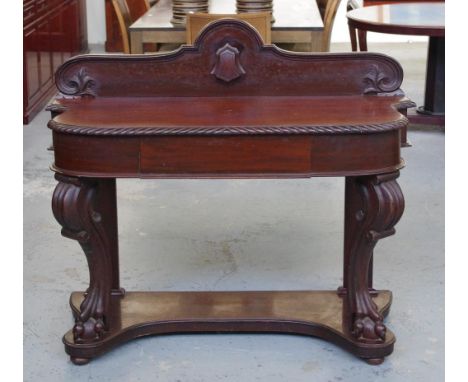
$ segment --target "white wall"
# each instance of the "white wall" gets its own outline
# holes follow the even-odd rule
[[[104,44],[106,39],[105,32],[105,4],[104,0],[87,0],[88,43],[93,44]],[[346,6],[347,0],[342,0],[336,16],[332,37],[332,42],[349,42],[349,35],[346,16]],[[420,41],[426,41],[428,37],[420,36],[413,36],[395,35],[375,33],[368,33],[368,42],[397,42]]]
[[[105,22],[105,0],[86,0],[87,12],[87,22],[88,44],[104,44],[106,39]]]

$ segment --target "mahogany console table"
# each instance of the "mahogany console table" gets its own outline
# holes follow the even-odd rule
[[[58,182],[51,201],[54,215],[63,228],[61,234],[79,242],[88,260],[90,279],[88,291],[72,293],[70,301],[76,324],[63,338],[65,349],[75,364],[83,364],[123,342],[140,336],[178,332],[282,332],[318,336],[339,345],[372,364],[379,364],[393,349],[396,336],[382,323],[390,308],[392,296],[389,290],[376,291],[372,287],[372,260],[374,247],[379,239],[394,234],[394,227],[403,213],[404,199],[396,180],[403,165],[400,155],[401,132],[408,122],[402,112],[412,104],[399,89],[403,74],[399,63],[384,55],[369,53],[339,54],[302,54],[283,51],[271,45],[263,45],[257,32],[242,21],[220,20],[204,30],[193,46],[185,46],[174,52],[157,55],[85,55],[72,58],[61,66],[56,73],[56,83],[61,95],[50,107],[54,118],[47,125],[52,129],[55,160],[52,169]],[[300,178],[314,176],[343,176],[346,180],[345,210],[344,283],[337,291],[189,292],[125,292],[119,284],[116,178]]]

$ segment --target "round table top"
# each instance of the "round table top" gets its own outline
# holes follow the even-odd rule
[[[445,36],[445,2],[436,3],[415,3],[395,4],[381,5],[358,8],[347,13],[348,21],[351,26],[359,29],[376,32],[396,34],[439,36]]]

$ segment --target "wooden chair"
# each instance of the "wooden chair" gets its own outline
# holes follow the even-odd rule
[[[352,27],[348,26],[349,30],[352,50],[354,52],[358,50],[357,39],[357,34],[358,34],[360,49],[366,51],[367,49],[367,31],[359,31]],[[347,7],[347,12],[351,11],[358,8],[362,6],[358,0],[348,0]]]
[[[252,25],[258,32],[262,38],[265,44],[271,44],[271,14],[268,12],[260,12],[256,13],[225,14],[216,14],[196,13],[187,15],[186,28],[186,43],[192,45],[196,38],[200,33],[202,29],[210,23],[219,19],[228,18],[242,20]]]
[[[328,52],[330,49],[330,45],[331,35],[337,10],[340,4],[341,0],[317,0],[317,4],[323,21],[324,26],[324,30],[319,32],[313,32],[312,46],[311,49],[312,51],[323,52]]]
[[[129,9],[132,22],[134,22],[150,9],[150,7],[155,3],[148,0],[125,0]]]
[[[129,26],[146,12],[150,9],[150,5],[149,0],[112,0],[112,4],[116,15],[122,39],[123,52],[130,55],[130,42],[128,30]]]

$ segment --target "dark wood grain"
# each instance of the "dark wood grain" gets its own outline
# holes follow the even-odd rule
[[[374,93],[390,93],[398,91],[402,80],[402,68],[397,62],[382,54],[371,53],[357,57],[351,54],[309,55],[298,55],[270,46],[259,47],[260,37],[247,32],[248,24],[232,20],[223,29],[224,36],[217,35],[213,29],[205,30],[206,38],[193,47],[185,46],[174,53],[138,56],[98,56],[76,57],[65,64],[56,72],[56,83],[61,93],[69,95],[86,95],[104,97],[148,97],[205,96],[218,97],[222,91],[229,91],[229,96],[307,96],[358,95]],[[217,60],[216,51],[227,43],[235,47],[243,46],[240,61],[246,73],[234,81],[228,83],[215,77],[212,72]],[[131,81],[126,74],[137,62],[140,70],[132,72]]]
[[[377,241],[393,233],[404,207],[403,197],[395,178],[403,165],[400,149],[408,121],[404,115],[412,104],[399,88],[404,77],[400,65],[389,57],[377,54],[292,54],[263,44],[256,31],[240,20],[222,20],[208,26],[192,47],[185,47],[173,53],[157,56],[80,56],[67,61],[56,73],[56,83],[61,94],[50,106],[53,118],[48,125],[53,131],[55,161],[52,167],[59,182],[53,196],[53,210],[65,236],[79,242],[89,262],[90,285],[86,294],[74,293],[70,299],[76,325],[64,336],[65,349],[75,364],[85,364],[92,358],[128,340],[145,335],[179,332],[234,331],[283,332],[318,336],[339,345],[372,364],[378,364],[393,351],[394,335],[384,326],[383,319],[390,307],[391,293],[372,290],[372,259]],[[119,282],[115,178],[298,178],[311,176],[345,176],[346,183],[344,283],[338,292],[226,292],[124,293]],[[220,52],[231,56],[220,58]]]
[[[309,90],[305,87],[296,91],[311,94],[298,96],[266,96],[254,97],[250,96],[190,97],[148,97],[140,98],[102,97],[77,103],[63,100],[57,102],[68,111],[56,117],[50,124],[52,130],[64,133],[87,135],[140,136],[157,135],[201,135],[276,134],[281,134],[308,133],[316,135],[323,134],[349,134],[363,132],[370,133],[387,131],[397,129],[405,125],[406,120],[397,109],[401,106],[407,105],[405,96],[369,97],[343,95],[332,102],[326,97],[313,97],[317,89]],[[231,86],[229,90],[233,93],[243,91],[244,85],[239,82],[236,87]],[[361,78],[362,88],[368,87],[364,74]],[[292,108],[295,113],[289,113]]]
[[[54,191],[52,202],[52,208],[55,217],[62,227],[62,236],[78,241],[86,256],[90,272],[90,284],[85,298],[80,307],[80,313],[77,317],[73,330],[74,342],[83,344],[102,339],[108,329],[108,316],[110,296],[115,292],[119,293],[117,222],[115,195],[115,180],[77,179],[56,174],[56,178],[59,182]]]
[[[85,138],[74,135],[53,133],[53,143],[55,154],[55,159],[54,168],[59,172],[63,174],[74,175],[99,176],[108,174],[108,177],[114,177],[127,176],[138,171],[139,165],[139,157],[138,157],[140,141],[136,138],[124,138],[120,137],[102,138],[101,137]]]
[[[349,339],[343,328],[343,299],[338,296],[335,291],[269,291],[241,292],[128,292],[124,298],[112,297],[113,305],[111,324],[111,329],[108,336],[93,347],[81,346],[74,341],[72,330],[65,334],[63,338],[66,352],[78,363],[86,363],[91,358],[104,353],[121,344],[132,339],[148,335],[187,332],[191,333],[224,332],[228,333],[243,332],[270,332],[296,334],[318,337],[333,342],[369,362],[373,362],[378,356],[382,359],[393,352],[395,337],[391,331],[387,331],[385,341],[371,347]],[[373,298],[379,313],[384,317],[389,313],[392,297],[391,291],[378,291]],[[83,292],[74,292],[70,299],[73,314],[78,317],[83,299]]]
[[[67,134],[54,133],[54,146],[56,153],[56,159],[52,168],[59,173],[75,176],[103,177],[190,178],[196,177],[207,178],[258,177],[262,178],[281,177],[338,176],[379,173],[398,170],[403,166],[399,150],[400,131],[394,130],[384,134],[366,135],[362,137],[355,135],[348,135],[341,139],[327,135],[312,137],[306,135],[242,137],[238,136],[226,137],[89,137],[85,139]],[[341,155],[337,157],[337,149]]]
[[[86,0],[23,0],[23,123],[28,124],[37,113],[41,111],[56,91],[53,79],[53,75],[56,69],[71,56],[87,51],[86,12]]]
[[[387,330],[383,322],[383,318],[371,296],[368,289],[372,287],[372,271],[371,267],[374,247],[379,240],[395,233],[394,227],[401,217],[404,209],[404,201],[402,193],[395,179],[399,176],[398,172],[381,175],[366,177],[347,178],[345,222],[350,225],[345,227],[345,268],[344,287],[347,291],[346,296],[348,300],[344,310],[345,314],[350,315],[346,321],[349,325],[347,329],[352,336],[364,343],[385,343]]]

